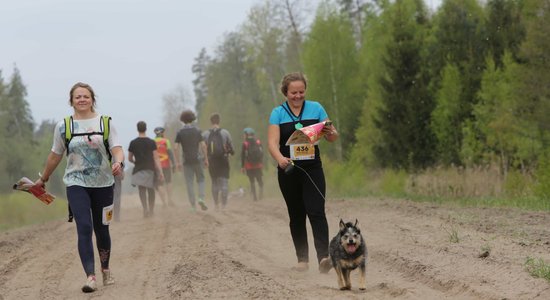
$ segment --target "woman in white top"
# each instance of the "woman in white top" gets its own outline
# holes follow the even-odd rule
[[[111,247],[111,240],[109,232],[109,224],[112,217],[114,176],[119,175],[123,170],[124,153],[115,128],[111,123],[107,131],[102,118],[95,110],[96,101],[94,92],[90,85],[78,82],[71,88],[69,104],[73,107],[74,111],[69,122],[64,120],[57,123],[54,130],[53,145],[42,174],[35,184],[44,186],[55,169],[62,159],[65,152],[67,153],[67,163],[63,180],[67,188],[67,198],[76,222],[78,237],[78,250],[83,267],[87,277],[85,285],[81,288],[83,292],[94,292],[97,288],[95,275],[94,254],[92,236],[92,232],[95,232],[104,285],[114,284],[114,280],[109,269],[109,263]],[[67,144],[66,129],[66,123],[70,123],[70,138]],[[108,134],[108,144],[104,144],[104,134]]]

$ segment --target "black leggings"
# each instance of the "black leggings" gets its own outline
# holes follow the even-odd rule
[[[94,255],[93,249],[92,232],[95,232],[96,242],[102,269],[108,269],[111,249],[111,240],[109,230],[109,225],[103,225],[103,211],[104,207],[111,206],[111,213],[113,202],[113,186],[98,188],[90,188],[79,186],[69,186],[67,189],[67,196],[69,204],[73,213],[77,229],[78,239],[78,249],[81,261],[85,272],[87,276],[95,274]]]
[[[301,170],[295,169],[293,173],[286,175],[283,170],[278,169],[278,176],[279,186],[286,203],[290,220],[290,229],[298,260],[298,262],[309,262],[309,251],[307,238],[306,219],[306,215],[309,219],[313,234],[315,247],[318,261],[325,257],[328,257],[329,238],[328,225],[325,213],[325,202],[324,197],[326,188],[324,174],[321,166],[310,169],[305,169],[322,193],[322,196],[305,173]]]
[[[259,199],[263,199],[263,186],[262,173],[262,169],[249,169],[251,170],[246,170],[246,173],[249,179],[250,184],[251,192],[253,196],[253,200],[258,200],[258,197],[256,191],[256,187],[255,183],[257,180],[260,191],[259,194]]]

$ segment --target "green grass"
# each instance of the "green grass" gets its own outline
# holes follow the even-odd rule
[[[444,228],[444,229],[447,233],[448,234],[449,242],[454,243],[459,243],[460,241],[458,230],[454,225],[451,225],[451,228]]]
[[[533,277],[547,279],[545,280],[550,281],[550,265],[545,262],[541,259],[537,259],[529,257],[527,257],[525,264],[527,270]]]
[[[0,231],[35,224],[41,223],[66,217],[67,213],[67,204],[66,200],[57,198],[49,206],[27,193],[14,191],[12,193],[4,195],[0,195]]]
[[[418,202],[426,202],[440,204],[452,204],[461,207],[482,207],[505,208],[517,208],[526,210],[543,211],[550,211],[550,201],[533,197],[477,197],[453,197],[431,196],[412,194],[408,194],[405,198]]]

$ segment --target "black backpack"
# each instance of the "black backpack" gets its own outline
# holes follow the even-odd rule
[[[217,128],[219,129],[212,129],[208,130],[210,131],[207,142],[207,154],[209,159],[212,158],[216,159],[219,158],[224,158],[226,155],[225,146],[223,142],[223,138],[221,132],[221,128]]]
[[[247,161],[251,163],[255,164],[263,162],[263,149],[261,143],[259,139],[253,140],[254,139],[250,139],[245,141],[245,156]]]

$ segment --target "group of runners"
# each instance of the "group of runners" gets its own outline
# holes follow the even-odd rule
[[[115,220],[119,219],[120,197],[120,184],[124,175],[124,152],[111,118],[96,112],[96,100],[94,91],[89,84],[78,82],[69,91],[69,104],[74,110],[72,115],[57,123],[54,129],[53,144],[40,177],[34,183],[44,187],[66,152],[67,162],[63,179],[66,186],[68,203],[75,220],[78,237],[78,251],[87,279],[81,290],[87,293],[97,290],[92,233],[95,233],[104,286],[115,284],[115,279],[109,267],[111,252],[111,241],[109,226],[114,215]],[[318,144],[285,145],[291,134],[302,127],[323,122],[322,134],[329,143],[338,139],[338,133],[320,102],[305,99],[307,84],[305,76],[300,73],[288,73],[281,80],[281,92],[286,100],[272,110],[269,120],[267,145],[270,155],[277,164],[279,186],[288,210],[289,225],[298,263],[292,269],[300,272],[308,270],[309,252],[306,225],[306,219],[310,220],[320,272],[325,273],[332,267],[328,257],[328,226],[325,213],[325,181]],[[228,200],[229,156],[235,154],[230,132],[220,127],[220,115],[216,113],[210,116],[211,128],[203,132],[194,124],[196,117],[193,111],[187,110],[181,113],[182,128],[177,132],[173,146],[164,135],[166,131],[161,127],[155,128],[155,140],[146,136],[147,124],[142,121],[137,123],[138,137],[131,141],[128,150],[128,160],[134,164],[131,181],[138,188],[145,218],[154,214],[155,188],[167,205],[172,204],[171,180],[174,170],[183,170],[190,205],[193,212],[197,203],[204,210],[208,209],[205,200],[205,185],[203,168],[208,168],[212,183],[212,198],[216,209],[225,209]],[[241,156],[241,169],[248,175],[251,185],[251,195],[254,200],[262,199],[263,193],[262,169],[263,165],[262,146],[252,128],[244,128]],[[301,171],[288,172],[290,166],[294,166]],[[256,194],[255,182],[260,186]],[[197,182],[197,196],[194,188]]]
[[[183,124],[182,128],[177,132],[173,144],[165,135],[165,128],[159,127],[154,129],[155,139],[148,138],[146,134],[147,126],[145,122],[141,121],[137,123],[138,137],[131,141],[128,150],[128,160],[134,164],[131,181],[132,185],[138,187],[140,200],[142,204],[144,217],[149,217],[153,215],[155,202],[155,191],[159,193],[164,205],[175,205],[172,196],[172,174],[177,171],[183,171],[189,204],[191,211],[195,212],[197,204],[203,211],[208,209],[205,199],[205,182],[204,169],[207,168],[212,182],[211,193],[213,202],[216,210],[224,210],[228,204],[230,168],[229,157],[235,154],[232,138],[228,130],[220,127],[221,116],[216,112],[210,116],[211,128],[202,132],[195,123],[196,115],[192,110],[184,110],[180,116],[180,120]],[[255,137],[255,131],[248,127],[243,130],[243,141],[241,155],[241,171],[249,176],[251,194],[251,198],[255,201],[263,197],[263,182],[262,178],[263,158],[263,149],[260,140]],[[120,195],[115,193],[115,203],[120,203]],[[119,213],[115,211],[115,215],[119,218]],[[259,191],[255,190],[258,183]],[[121,180],[116,183],[121,184]]]

